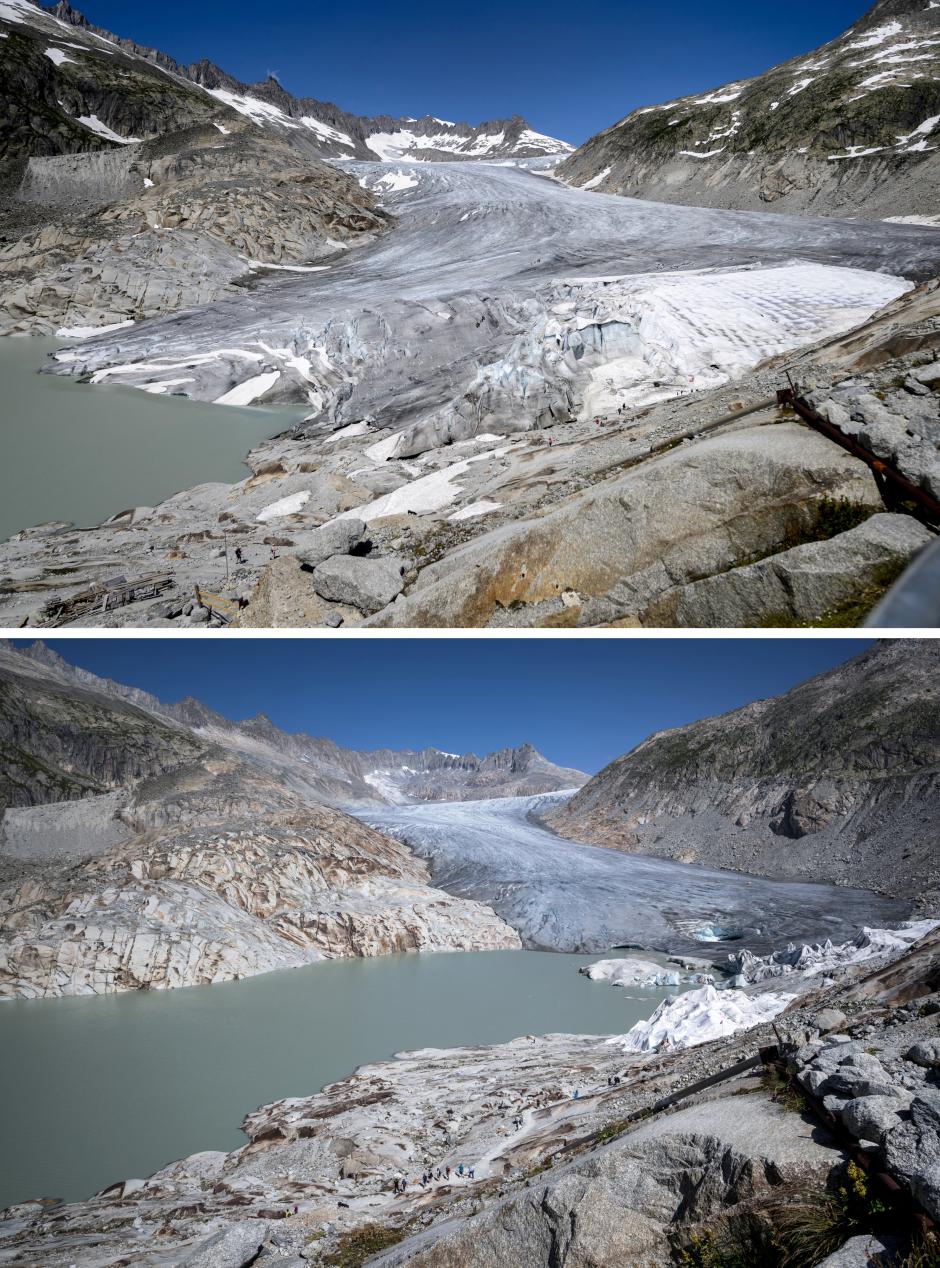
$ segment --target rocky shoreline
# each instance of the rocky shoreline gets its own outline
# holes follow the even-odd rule
[[[230,1154],[204,1153],[171,1164],[147,1180],[124,1180],[80,1204],[22,1203],[0,1215],[0,1258],[8,1264],[102,1265],[129,1255],[142,1266],[172,1263],[237,1268],[249,1263],[358,1264],[387,1247],[374,1263],[483,1268],[524,1257],[527,1266],[621,1262],[665,1268],[697,1237],[754,1240],[753,1214],[772,1223],[775,1200],[805,1190],[835,1193],[858,1148],[890,1167],[929,1214],[940,1216],[940,1192],[930,1170],[938,1136],[936,1072],[940,1068],[936,966],[940,935],[912,927],[906,949],[881,951],[858,963],[830,964],[824,976],[795,967],[785,979],[789,1003],[774,1021],[690,1048],[631,1053],[628,1037],[528,1036],[498,1047],[402,1053],[392,1062],[366,1067],[317,1094],[266,1105],[244,1119],[248,1144]],[[826,1127],[755,1058],[759,1047],[778,1043],[798,1084],[819,1097],[841,1126]],[[714,1087],[696,1090],[701,1079],[730,1070]],[[735,1073],[737,1063],[754,1055],[755,1066]]]

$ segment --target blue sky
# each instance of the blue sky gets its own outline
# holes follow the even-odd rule
[[[382,747],[484,752],[529,741],[555,762],[592,773],[657,730],[715,714],[782,691],[861,652],[872,640],[846,639],[446,639],[294,640],[92,639],[46,640],[60,655],[85,669],[147,690],[170,702],[191,694],[233,720],[264,712],[286,730],[328,736],[344,746],[365,749]]]
[[[424,115],[474,122],[520,113],[541,131],[578,143],[641,105],[656,103],[757,73],[839,35],[868,7],[864,0],[792,0],[769,4],[743,0],[672,0],[667,4],[642,0],[616,0],[591,4],[554,0],[523,4],[505,0],[445,3],[422,0],[361,0],[349,5],[290,0],[265,5],[254,0],[147,0],[78,0],[76,5],[95,23],[162,50],[187,63],[207,57],[238,78],[252,83],[273,70],[291,92],[330,100],[358,114]]]

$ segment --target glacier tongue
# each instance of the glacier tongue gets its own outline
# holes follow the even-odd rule
[[[435,884],[453,894],[485,902],[519,933],[528,948],[602,953],[612,947],[637,946],[672,954],[701,955],[703,947],[692,931],[708,924],[723,932],[732,929],[743,947],[766,953],[789,938],[817,936],[821,928],[848,940],[865,921],[902,919],[905,905],[864,891],[767,880],[584,845],[556,836],[532,818],[570,794],[561,793],[540,797],[366,808],[354,812],[368,823],[402,841],[430,863]]]
[[[501,435],[715,386],[775,354],[850,327],[910,287],[901,277],[940,267],[940,243],[913,228],[657,206],[573,190],[530,169],[469,162],[408,164],[343,164],[368,185],[378,185],[399,222],[391,234],[334,262],[328,273],[260,278],[248,304],[242,297],[84,342],[57,369],[144,388],[186,372],[188,394],[206,400],[231,399],[246,379],[267,375],[276,399],[309,402],[313,409],[305,431],[313,438],[365,419],[396,435],[395,457],[408,457],[482,433]]]
[[[746,949],[727,957],[734,975],[733,985],[743,986],[790,975],[814,976],[830,973],[846,966],[871,961],[887,961],[895,958],[940,925],[940,921],[926,920],[902,922],[890,929],[863,927],[853,940],[834,944],[830,938],[821,943],[795,945],[791,943],[786,949],[763,956],[756,955]]]

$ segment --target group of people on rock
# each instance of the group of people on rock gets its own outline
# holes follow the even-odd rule
[[[455,1178],[475,1180],[475,1167],[460,1163],[454,1168],[448,1165],[434,1169],[429,1169],[422,1173],[416,1182],[423,1189],[437,1182],[448,1182]],[[409,1181],[403,1177],[397,1177],[394,1181],[393,1191],[397,1194],[404,1194],[407,1190]]]

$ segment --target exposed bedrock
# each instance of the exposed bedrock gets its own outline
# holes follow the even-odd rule
[[[751,564],[743,564],[672,591],[650,609],[650,616],[665,625],[691,627],[751,627],[763,624],[813,623],[822,615],[868,591],[878,592],[901,572],[911,559],[936,538],[927,528],[908,515],[876,513],[862,524],[828,540],[803,544]]]
[[[749,428],[703,440],[688,452],[680,447],[591,489],[542,516],[493,530],[423,570],[413,591],[369,622],[381,626],[474,626],[495,623],[504,609],[529,611],[534,622],[551,615],[543,605],[558,607],[557,623],[590,626],[623,619],[652,624],[652,610],[682,588],[784,541],[789,530],[812,519],[816,502],[824,495],[878,508],[882,504],[873,479],[863,466],[821,438],[787,422],[775,426]],[[575,595],[563,608],[562,595]]]
[[[105,152],[30,159],[9,218],[26,220],[0,252],[0,276],[6,281],[0,321],[2,333],[52,333],[60,327],[85,329],[151,318],[180,308],[204,305],[251,283],[263,266],[308,267],[382,231],[387,223],[370,194],[348,175],[248,126],[235,125],[222,136],[214,127],[198,128]]]
[[[533,1181],[530,1188],[453,1227],[439,1229],[376,1260],[384,1268],[407,1264],[417,1268],[499,1268],[508,1263],[525,1263],[528,1268],[584,1268],[623,1263],[635,1268],[661,1268],[672,1261],[669,1227],[708,1221],[740,1203],[767,1195],[780,1182],[824,1186],[830,1172],[843,1161],[836,1144],[797,1116],[757,1096],[728,1097],[676,1112],[665,1122],[638,1128],[622,1141],[550,1176]]]
[[[338,956],[371,956],[396,951],[514,948],[519,937],[484,905],[452,897],[427,885],[424,866],[343,815],[306,812],[286,821],[268,815],[261,825],[225,816],[222,826],[173,829],[144,836],[105,852],[81,868],[29,877],[0,891],[0,997],[39,997],[181,987],[242,977]]]

